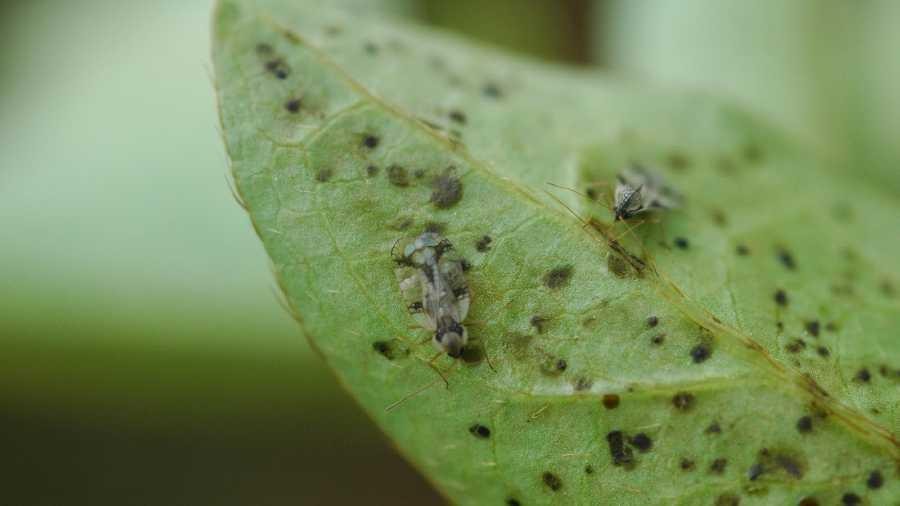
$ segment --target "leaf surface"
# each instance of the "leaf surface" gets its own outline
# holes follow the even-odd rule
[[[450,500],[463,504],[795,504],[808,497],[832,505],[851,493],[876,505],[898,500],[900,319],[897,218],[900,205],[869,190],[831,181],[817,160],[762,123],[709,97],[676,95],[649,90],[599,74],[526,61],[377,14],[308,2],[222,0],[214,13],[213,51],[221,120],[236,185],[274,265],[276,275],[307,336],[350,391],[401,450]],[[440,230],[471,266],[466,275],[473,296],[467,323],[475,350],[468,361],[436,358],[449,386],[428,366],[436,352],[407,310],[395,276],[391,247],[426,230]],[[632,231],[613,223],[602,195],[618,170],[634,160],[663,173],[687,198],[684,209],[658,217]]]

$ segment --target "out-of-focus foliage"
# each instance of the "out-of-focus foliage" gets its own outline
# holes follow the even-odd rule
[[[668,0],[652,2],[611,1],[598,15],[596,49],[599,59],[616,70],[644,80],[672,86],[693,88],[735,97],[771,118],[806,142],[839,162],[847,176],[874,183],[895,195],[900,195],[900,114],[900,31],[896,30],[900,14],[900,3],[890,0],[861,2],[815,1]]]
[[[448,497],[461,504],[674,504],[794,504],[806,499],[831,504],[854,496],[889,502],[898,498],[898,357],[898,236],[884,234],[899,206],[873,189],[821,171],[822,162],[765,125],[710,98],[654,93],[592,74],[526,62],[429,30],[312,2],[222,0],[214,17],[214,63],[223,129],[237,185],[290,302],[311,341],[373,418]],[[436,363],[447,370],[448,390],[426,364],[435,352],[412,323],[394,276],[393,245],[434,227],[440,229],[469,263],[470,327],[480,352],[475,364],[458,364],[446,357]],[[609,210],[588,193],[634,160],[663,173],[688,197],[686,207],[628,237],[611,223]],[[558,188],[548,196],[548,181],[585,192],[585,197]],[[578,220],[559,204],[578,210]]]

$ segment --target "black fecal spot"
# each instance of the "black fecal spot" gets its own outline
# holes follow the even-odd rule
[[[542,474],[542,480],[544,484],[554,492],[558,491],[562,488],[563,484],[561,479],[557,475],[547,471]]]
[[[284,107],[289,113],[295,114],[299,112],[301,108],[301,99],[291,99],[284,103]]]
[[[389,360],[393,360],[408,353],[396,339],[392,341],[375,341],[372,345],[372,349]]]
[[[815,337],[819,337],[820,333],[820,323],[816,320],[812,320],[814,321],[809,321],[805,323],[805,328],[807,332],[811,335]]]
[[[625,445],[625,435],[620,431],[612,431],[607,434],[606,438],[612,460],[613,466],[624,466],[629,467],[633,465],[634,459],[633,454],[631,449]]]
[[[720,227],[725,227],[728,223],[726,214],[722,210],[716,209],[711,212],[711,217],[714,224]]]
[[[739,506],[740,502],[740,497],[734,494],[729,493],[725,493],[718,496],[715,501],[715,506]]]
[[[592,475],[594,472],[595,471],[593,466],[591,465],[586,465],[584,469],[585,474],[590,475]]]
[[[563,265],[555,268],[545,274],[543,281],[546,286],[551,289],[557,289],[567,286],[572,276],[574,269],[572,265]]]
[[[575,381],[574,387],[576,391],[582,391],[590,389],[593,383],[589,378],[580,377]]]
[[[813,497],[809,496],[802,498],[801,500],[798,504],[798,506],[819,506],[819,504],[818,500]]]
[[[329,168],[324,168],[319,170],[316,174],[315,179],[320,182],[327,182],[332,178],[333,174],[333,170]]]
[[[826,358],[830,355],[830,351],[824,346],[818,346],[816,349],[817,352],[821,357]]]
[[[784,329],[784,323],[780,320],[776,322],[776,327],[779,333],[781,333]]]
[[[855,374],[854,379],[858,382],[865,383],[869,383],[871,379],[871,374],[867,368],[862,368]]]
[[[514,498],[508,498],[506,501],[506,506],[521,506],[521,502]]]
[[[644,433],[640,433],[628,439],[629,445],[633,447],[642,453],[645,453],[652,449],[653,443],[652,439]]]
[[[333,25],[329,25],[325,27],[325,34],[332,37],[339,35],[342,33],[342,28],[339,26]]]
[[[373,177],[377,175],[379,171],[378,167],[374,165],[370,165],[366,167],[366,173],[368,177]]]
[[[723,474],[727,466],[727,459],[723,458],[716,458],[711,464],[709,470],[711,473],[720,475]]]
[[[476,243],[476,250],[480,252],[485,252],[489,250],[492,239],[489,235],[483,235]]]
[[[686,238],[682,237],[678,237],[674,239],[674,245],[680,249],[685,250],[689,248],[689,242]]]
[[[502,97],[503,93],[500,87],[495,83],[486,83],[482,89],[482,93],[487,97],[494,99],[498,99]]]
[[[783,266],[789,270],[796,270],[796,264],[793,256],[790,252],[783,248],[779,248],[776,253],[779,261]]]
[[[883,294],[891,299],[895,296],[897,291],[893,283],[889,280],[885,279],[880,283],[879,287]]]
[[[375,43],[371,42],[366,42],[364,45],[364,49],[366,53],[372,56],[374,56],[378,54],[379,50],[379,48]]]
[[[593,187],[588,187],[585,191],[585,193],[590,200],[595,201],[596,201],[599,195],[598,196],[597,190]]]
[[[775,293],[774,298],[775,302],[780,306],[785,307],[787,306],[789,302],[787,294],[783,289],[778,289]]]
[[[829,331],[830,332],[836,332],[838,329],[838,325],[834,322],[828,322],[825,326],[825,330]]]
[[[373,135],[365,135],[363,138],[362,145],[369,149],[373,149],[377,147],[380,141],[378,137]]]
[[[462,125],[466,124],[467,120],[466,115],[462,111],[456,110],[451,110],[449,113],[449,118],[453,121],[457,123]]]
[[[280,58],[276,58],[266,62],[265,67],[266,71],[273,75],[277,78],[283,80],[287,78],[290,72],[290,68],[284,60]]]
[[[841,501],[844,506],[856,506],[862,503],[862,499],[856,494],[852,492],[847,492],[842,496]]]
[[[460,201],[463,195],[463,188],[461,180],[452,173],[452,169],[448,169],[444,174],[435,178],[432,182],[432,188],[431,201],[437,208],[444,209],[451,207]]]
[[[672,398],[672,403],[675,408],[681,411],[688,411],[692,409],[695,402],[695,398],[693,394],[686,392],[677,392]]]
[[[401,187],[405,187],[409,186],[409,179],[407,170],[399,165],[392,165],[388,167],[387,172],[389,182],[395,186]]]
[[[658,317],[654,316],[649,316],[646,321],[648,326],[652,328],[657,326],[659,322],[659,321]]]
[[[424,231],[432,233],[442,234],[446,231],[446,226],[444,223],[436,222],[427,222],[424,227]]]
[[[705,361],[712,355],[712,351],[709,345],[704,343],[701,343],[692,348],[690,352],[691,357],[694,363],[701,363]]]
[[[686,155],[676,152],[668,154],[667,159],[668,165],[673,169],[678,171],[682,171],[689,168],[691,164],[689,159]]]
[[[757,461],[752,465],[748,471],[748,478],[752,481],[754,481],[764,474],[779,473],[793,479],[801,479],[804,475],[806,471],[806,463],[799,458],[783,451],[764,448],[757,453]]]
[[[471,344],[466,346],[462,349],[460,357],[465,363],[470,364],[475,364],[480,363],[484,360],[485,356],[484,351],[482,346],[474,345]]]
[[[255,48],[257,54],[261,56],[269,55],[273,53],[273,49],[272,46],[266,43],[258,43]]]
[[[797,353],[801,351],[806,348],[806,343],[801,339],[796,339],[786,345],[785,349],[791,353]]]
[[[551,376],[558,376],[564,372],[567,368],[567,361],[564,359],[553,357],[549,357],[541,363],[541,372],[546,375]]]
[[[717,422],[713,422],[706,428],[704,432],[707,434],[720,434],[722,431],[720,424]]]
[[[737,245],[735,250],[737,255],[742,256],[747,256],[751,253],[749,249],[746,245],[740,244],[738,245]]]
[[[538,315],[534,315],[530,320],[530,325],[536,329],[539,334],[543,334],[547,328],[547,327],[551,319]]]
[[[460,260],[460,265],[463,272],[467,272],[471,269],[472,265],[465,259],[461,259],[463,260]]]
[[[615,409],[619,406],[620,402],[620,397],[615,394],[605,394],[602,398],[602,402],[603,406],[607,409]]]
[[[658,346],[663,344],[665,340],[666,334],[664,333],[654,335],[651,339],[651,343],[654,345]]]
[[[754,144],[747,144],[743,149],[742,155],[747,162],[754,164],[761,162],[763,158],[763,153],[761,149],[758,145]]]
[[[413,171],[413,177],[416,179],[420,179],[424,178],[425,174],[425,170],[423,169],[417,169]]]
[[[680,465],[681,470],[686,472],[693,471],[695,468],[695,464],[693,460],[686,458],[682,458],[679,465]]]
[[[629,263],[617,254],[609,254],[607,257],[607,269],[619,278],[626,278],[629,274]]]
[[[803,416],[796,421],[796,430],[802,434],[810,433],[813,428],[813,421],[811,416]]]
[[[469,433],[476,437],[486,439],[490,437],[491,433],[490,429],[483,425],[476,423],[469,427]]]
[[[868,488],[873,490],[881,488],[884,482],[883,476],[881,472],[877,470],[870,473],[867,479],[866,484]]]

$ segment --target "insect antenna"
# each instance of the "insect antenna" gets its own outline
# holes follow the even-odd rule
[[[435,380],[429,383],[410,393],[398,400],[392,403],[385,408],[385,411],[388,412],[394,409],[407,401],[412,398],[422,393],[437,384],[439,380],[435,378]]]

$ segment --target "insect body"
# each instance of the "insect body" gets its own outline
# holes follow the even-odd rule
[[[626,220],[636,215],[653,210],[673,209],[680,207],[682,198],[679,194],[665,183],[661,176],[646,169],[639,165],[632,165],[619,173],[616,178],[617,184],[615,189],[613,210],[616,220]]]
[[[395,260],[400,266],[397,270],[397,276],[408,307],[422,327],[434,332],[432,340],[434,346],[454,358],[460,357],[468,340],[467,330],[462,323],[467,315],[470,301],[468,289],[460,261],[454,259],[447,253],[452,249],[452,245],[448,240],[433,232],[426,232],[405,247],[401,258]]]

